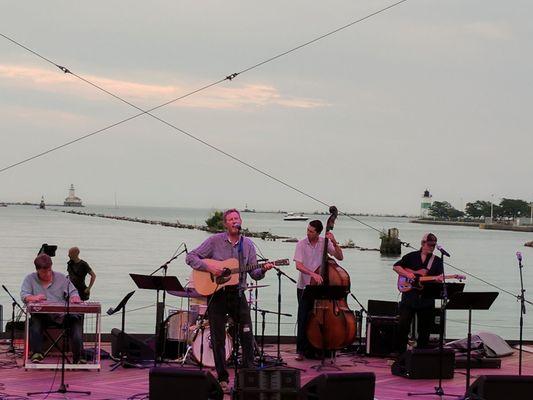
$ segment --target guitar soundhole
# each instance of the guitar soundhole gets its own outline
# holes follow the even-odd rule
[[[231,270],[228,268],[224,268],[224,269],[221,276],[223,277],[227,277],[231,276]]]

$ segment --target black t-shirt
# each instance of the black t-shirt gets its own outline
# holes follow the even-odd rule
[[[74,285],[78,291],[82,300],[88,300],[89,297],[83,292],[87,287],[85,283],[85,278],[92,270],[88,264],[88,263],[81,259],[77,264],[73,260],[69,260],[67,264],[67,270],[70,280]]]
[[[428,255],[423,263],[422,261],[421,254],[421,250],[417,250],[409,253],[405,255],[398,261],[393,266],[399,266],[410,269],[414,271],[418,271],[427,268],[432,255]],[[443,263],[441,258],[435,255],[433,262],[426,275],[433,276],[441,275],[443,272]],[[402,302],[418,300],[420,301],[429,299],[420,299],[424,290],[413,290],[402,293]],[[428,305],[435,303],[430,298],[429,301],[422,301]]]

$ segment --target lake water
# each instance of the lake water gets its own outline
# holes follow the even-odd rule
[[[137,288],[128,273],[149,274],[173,255],[176,248],[184,241],[191,250],[209,235],[205,232],[68,214],[49,209],[44,211],[28,206],[10,206],[0,209],[0,228],[1,282],[19,299],[20,285],[25,275],[34,271],[33,260],[42,243],[59,245],[53,269],[65,272],[68,247],[77,246],[81,249],[81,257],[91,265],[97,274],[97,280],[90,299],[102,303],[102,310],[115,307],[124,295]],[[530,233],[479,230],[473,227],[420,225],[410,223],[406,218],[374,217],[360,217],[362,221],[379,229],[399,228],[401,239],[417,247],[423,232],[432,231],[437,235],[440,243],[453,255],[449,263],[514,294],[519,294],[519,273],[515,253],[520,250],[524,256],[524,282],[526,289],[532,289],[533,279],[532,268],[533,248],[523,247],[524,243],[533,239]],[[396,258],[381,257],[379,252],[344,249],[345,258],[341,265],[350,273],[353,293],[365,307],[368,299],[399,300],[396,284],[397,275],[390,269]],[[519,334],[520,303],[512,295],[501,292],[490,311],[473,312],[473,331],[491,331],[507,339],[517,339]],[[82,211],[184,223],[203,224],[212,210],[198,209],[134,207],[85,207]],[[138,289],[128,304],[126,327],[129,332],[149,333],[154,331],[155,315],[155,292]],[[253,231],[269,231],[275,234],[301,238],[305,235],[307,222],[285,222],[279,213],[243,213],[243,226]],[[378,233],[347,217],[338,217],[334,232],[340,244],[351,238],[359,247],[378,248],[380,243]],[[295,285],[287,279],[282,278],[282,311],[293,314],[292,318],[282,317],[281,333],[285,335],[295,335],[296,297]],[[258,252],[271,259],[288,258],[292,260],[295,244],[254,239]],[[269,310],[277,310],[277,275],[271,271],[261,283],[270,286],[260,290],[259,307]],[[456,338],[467,336],[467,312],[454,311],[448,314],[447,336]],[[183,255],[169,265],[168,274],[176,276],[185,283],[191,269],[184,262]],[[464,289],[470,291],[489,291],[498,290],[469,276]],[[108,316],[104,314],[103,331],[108,332],[114,327],[120,327],[120,315]],[[11,316],[11,301],[3,289],[0,293],[0,303],[4,308],[4,321]],[[533,341],[533,323],[528,312],[524,324],[524,337]],[[275,334],[277,327],[274,316],[267,316],[266,334]],[[186,306],[177,298],[167,295],[167,307],[180,308]],[[291,276],[297,279],[297,272],[292,262],[285,270]],[[360,309],[353,299],[348,299],[352,309]],[[447,274],[460,273],[452,267],[447,267]],[[325,223],[326,216],[319,216]]]

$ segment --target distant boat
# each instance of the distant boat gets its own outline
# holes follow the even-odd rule
[[[0,207],[7,207],[7,204],[3,203],[0,203]]]
[[[284,216],[283,220],[286,221],[305,221],[309,219],[310,218],[303,215],[305,214],[301,213],[288,213]]]

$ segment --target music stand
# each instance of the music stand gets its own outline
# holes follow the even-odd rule
[[[345,286],[307,285],[304,290],[302,297],[308,296],[314,300],[338,300],[346,297],[348,292]],[[321,363],[322,364],[310,367],[320,371],[328,367],[336,370],[340,370],[340,368],[333,364],[328,366],[325,365],[325,356],[326,350],[334,350],[333,357],[337,357],[334,349],[326,349],[324,330],[325,320],[325,314],[324,312],[322,322],[318,324],[322,338],[322,352]]]
[[[455,293],[450,299],[446,306],[446,309],[455,310],[468,310],[468,325],[467,348],[467,362],[466,385],[465,396],[461,399],[468,399],[468,390],[470,386],[471,350],[471,320],[472,310],[488,310],[495,300],[499,293],[497,292],[461,292],[459,293]]]
[[[440,283],[430,283],[424,283],[424,289],[422,294],[422,298],[433,299],[443,299],[443,285]],[[457,293],[463,292],[465,283],[453,282],[445,282],[446,287],[447,297],[449,299]]]
[[[163,290],[166,291],[185,291],[185,290],[179,281],[176,276],[165,276],[145,275],[129,273],[129,274],[139,289],[143,289],[156,290],[157,294],[156,304],[159,304],[159,291]],[[161,341],[162,321],[159,320],[157,313],[156,314],[156,350],[154,353],[154,366],[157,366],[157,360],[160,356],[159,347]],[[165,307],[165,303],[163,300],[163,311]]]
[[[135,292],[136,291],[131,291],[125,296],[115,308],[109,308],[107,314],[111,316],[118,312],[122,310],[121,331],[122,338],[125,334],[125,312],[126,304]],[[125,366],[127,356],[124,352],[123,345],[123,340],[119,339],[119,351],[120,359],[111,365],[111,371],[113,371],[120,366]]]

